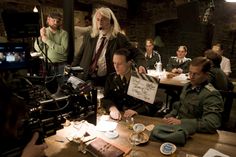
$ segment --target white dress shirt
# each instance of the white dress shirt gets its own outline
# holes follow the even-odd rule
[[[102,51],[100,57],[99,55],[98,64],[97,62],[98,67],[97,76],[100,76],[101,77],[106,75],[107,73],[106,59],[105,56],[106,52],[109,39],[110,35],[109,33],[108,35],[104,36],[106,37],[105,42],[105,44]],[[100,33],[99,37],[96,47],[96,52],[100,46],[102,37],[105,37],[101,34]]]
[[[231,72],[231,67],[230,60],[227,58],[223,56],[222,55],[222,60],[220,64],[221,68],[226,75],[229,75]]]

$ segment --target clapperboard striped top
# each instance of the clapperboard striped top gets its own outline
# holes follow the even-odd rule
[[[160,79],[156,77],[151,76],[144,74],[136,72],[132,72],[132,74],[131,75],[139,78],[144,80],[149,81],[154,83],[159,84]]]

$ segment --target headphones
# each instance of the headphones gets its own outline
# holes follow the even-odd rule
[[[113,25],[114,25],[114,21],[111,14],[110,15],[111,19],[110,20],[110,24]]]

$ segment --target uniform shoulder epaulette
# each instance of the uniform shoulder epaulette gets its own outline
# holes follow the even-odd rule
[[[186,58],[186,61],[191,61],[193,59],[189,58]]]
[[[212,86],[214,85],[208,84],[204,86],[205,88],[211,92],[217,90]]]
[[[156,51],[153,51],[153,54],[158,55],[159,54],[158,51],[154,50]]]
[[[172,59],[176,59],[178,57],[176,56],[171,56]]]

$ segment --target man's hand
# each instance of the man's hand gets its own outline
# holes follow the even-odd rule
[[[179,68],[177,69],[179,74],[183,73],[183,69]]]
[[[40,30],[40,34],[41,38],[42,36],[46,36],[46,28],[44,27],[43,26]]]
[[[173,68],[171,72],[174,73],[178,73],[178,72],[177,68]]]
[[[143,66],[139,66],[138,68],[138,72],[141,73],[146,74],[146,70]]]
[[[138,114],[136,111],[129,109],[125,111],[124,116],[125,118],[135,116],[133,115]]]
[[[111,106],[109,110],[110,112],[110,117],[116,120],[121,120],[122,117],[121,114],[118,109],[114,106],[112,106],[112,108]]]
[[[47,28],[43,27],[40,29],[40,35],[43,42],[45,42],[47,40],[46,29]]]
[[[178,125],[181,124],[181,120],[178,119],[173,117],[168,117],[170,118],[163,118],[164,122],[168,124]]]
[[[180,68],[175,68],[171,70],[173,71],[171,72],[178,74],[180,74],[184,71]]]
[[[45,156],[45,152],[44,151],[47,147],[48,146],[44,143],[39,145],[36,145],[36,142],[39,137],[39,133],[37,132],[35,132],[32,138],[28,144],[27,144],[22,153],[21,157],[43,157]]]

